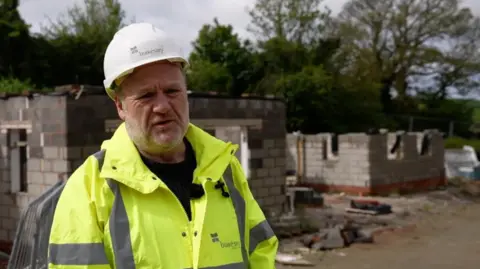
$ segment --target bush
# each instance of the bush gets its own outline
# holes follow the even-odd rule
[[[463,146],[467,145],[473,147],[478,153],[480,150],[480,140],[476,139],[466,139],[458,137],[450,137],[446,139],[445,140],[445,148],[450,149],[459,149],[463,148]]]
[[[19,94],[23,92],[23,91],[40,92],[47,92],[51,90],[46,88],[39,89],[29,81],[22,81],[16,78],[8,77],[3,77],[5,78],[0,78],[0,92],[3,92],[11,94]]]

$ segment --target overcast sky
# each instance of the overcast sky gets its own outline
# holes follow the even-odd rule
[[[124,9],[127,13],[127,18],[135,18],[136,21],[150,22],[162,28],[176,37],[183,50],[188,53],[191,49],[190,42],[195,39],[201,26],[206,23],[211,23],[214,17],[218,18],[220,23],[233,25],[236,32],[243,37],[248,36],[246,29],[250,19],[246,11],[246,7],[252,7],[255,0],[120,0]],[[21,0],[19,9],[24,20],[32,26],[31,30],[37,33],[40,29],[40,25],[48,23],[48,17],[54,19],[65,11],[75,3],[82,3],[84,0]],[[324,3],[332,9],[334,13],[338,12],[347,0],[325,0]],[[480,14],[480,0],[465,0],[464,3],[471,7],[475,14]]]

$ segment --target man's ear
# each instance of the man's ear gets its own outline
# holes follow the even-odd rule
[[[115,104],[119,117],[123,122],[125,119],[126,115],[126,111],[123,103],[118,96],[116,97],[115,98]]]

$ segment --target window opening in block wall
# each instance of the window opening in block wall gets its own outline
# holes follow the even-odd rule
[[[422,137],[421,143],[420,146],[420,150],[419,154],[422,156],[429,155],[431,154],[431,146],[432,134],[429,132],[425,132]]]
[[[8,132],[9,158],[10,164],[11,193],[28,192],[27,173],[27,129],[9,129]]]
[[[328,136],[323,137],[321,141],[322,151],[322,158],[325,160],[333,160],[338,158],[339,143],[338,142],[338,135],[336,134],[331,134]],[[305,146],[301,147],[305,149]]]
[[[395,140],[394,142],[388,150],[388,159],[400,159],[404,156],[402,156],[403,138],[403,132],[397,132],[395,136]]]
[[[322,142],[322,156],[324,160],[327,160],[329,156],[329,146],[328,139],[323,139]]]
[[[240,147],[239,149],[241,153],[240,154],[240,162],[244,171],[246,178],[249,179],[250,177],[250,166],[249,168],[250,160],[250,151],[248,143],[248,128],[246,127],[241,127],[240,132]]]
[[[339,139],[338,134],[332,134],[331,137],[331,152],[333,156],[338,156],[339,144]]]
[[[238,159],[243,168],[247,178],[247,180],[250,176],[250,152],[248,142],[248,128],[245,126],[220,126],[215,128],[215,133],[216,137],[224,141],[239,145],[239,149],[237,150],[235,155]]]

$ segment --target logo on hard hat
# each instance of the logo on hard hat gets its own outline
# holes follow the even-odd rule
[[[162,54],[164,53],[164,49],[163,47],[157,48],[149,49],[142,51],[139,50],[137,46],[133,46],[135,47],[130,48],[130,51],[132,55],[137,54],[140,56],[147,56],[147,55],[155,53]]]

